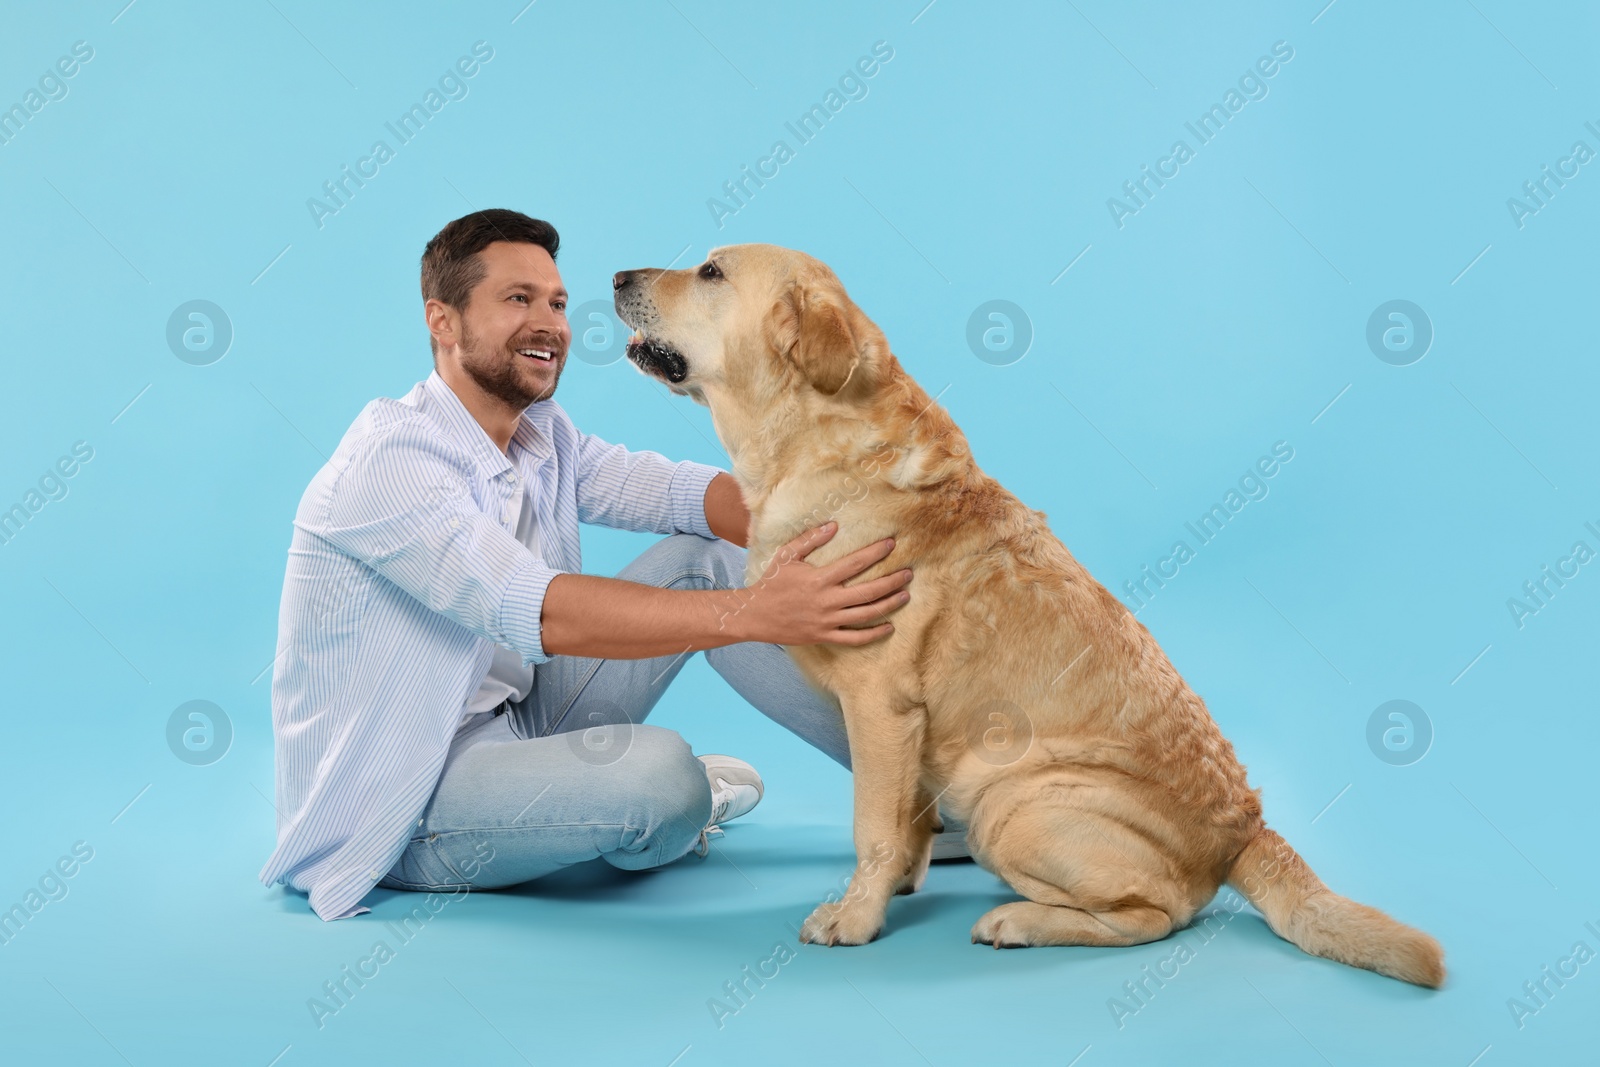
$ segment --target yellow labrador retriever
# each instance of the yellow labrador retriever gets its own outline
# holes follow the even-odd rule
[[[636,331],[627,352],[637,367],[708,407],[752,515],[747,580],[753,590],[779,547],[806,529],[836,518],[840,531],[809,558],[820,565],[890,535],[896,552],[861,575],[861,582],[913,565],[915,592],[887,637],[863,646],[813,645],[788,649],[807,676],[839,699],[845,719],[854,774],[856,868],[847,895],[818,907],[801,928],[805,941],[861,945],[880,934],[892,895],[921,888],[941,808],[966,823],[972,856],[1027,899],[998,906],[977,920],[971,938],[997,946],[1062,945],[1128,946],[1160,939],[1183,926],[1228,882],[1261,911],[1272,931],[1311,953],[1433,988],[1444,981],[1442,950],[1432,937],[1328,890],[1296,852],[1264,823],[1258,794],[1198,695],[1188,687],[1144,626],[1080,565],[1035,512],[979,469],[954,422],[901,367],[879,328],[854,304],[830,268],[798,251],[754,244],[718,248],[696,268],[621,272],[614,278],[617,314]]]

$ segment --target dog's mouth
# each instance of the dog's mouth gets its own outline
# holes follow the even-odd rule
[[[673,384],[681,384],[688,376],[687,360],[678,350],[663,342],[644,336],[642,332],[634,331],[626,347],[627,358],[643,371]]]

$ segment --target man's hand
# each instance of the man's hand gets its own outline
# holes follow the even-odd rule
[[[664,589],[617,579],[574,573],[558,573],[548,584],[541,608],[541,642],[544,654],[633,659],[675,655],[748,641],[800,646],[825,642],[856,647],[882,638],[894,630],[884,617],[906,604],[909,568],[857,585],[845,584],[890,554],[892,539],[876,542],[825,566],[812,566],[804,557],[835,535],[836,523],[829,523],[794,538],[775,555],[762,580],[752,587],[703,590]]]
[[[804,558],[834,536],[838,523],[830,522],[799,535],[778,551],[757,585],[743,592],[749,601],[742,611],[741,639],[797,646],[827,643],[859,647],[886,636],[894,630],[886,616],[904,606],[911,594],[904,587],[912,578],[909,567],[857,585],[845,584],[890,554],[894,544],[892,537],[870,544],[830,564],[815,567]]]

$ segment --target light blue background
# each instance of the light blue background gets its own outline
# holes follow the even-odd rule
[[[95,56],[0,151],[8,402],[0,430],[0,506],[10,507],[79,439],[95,455],[0,553],[8,705],[0,907],[10,906],[80,839],[95,855],[0,953],[7,1058],[73,1063],[707,1063],[1550,1063],[1593,1059],[1600,963],[1590,963],[1519,1029],[1506,1002],[1600,924],[1593,817],[1600,567],[1588,565],[1519,630],[1505,603],[1600,521],[1594,458],[1594,322],[1600,164],[1591,163],[1520,229],[1505,202],[1600,124],[1593,6],[1378,2],[994,6],[957,1],[770,6],[677,0],[624,5],[201,3],[9,5],[0,44],[0,106],[21,97],[79,39]],[[856,950],[804,948],[719,1031],[706,1002],[778,944],[850,867],[848,775],[751,711],[696,657],[651,719],[760,766],[768,796],[707,858],[639,877],[590,870],[452,903],[319,1030],[306,1004],[418,900],[379,892],[371,916],[324,925],[298,896],[254,881],[273,843],[269,676],[290,521],[301,491],[366,401],[401,394],[430,370],[416,271],[423,243],[451,218],[493,205],[553,220],[574,305],[607,297],[614,269],[697,261],[716,244],[757,239],[800,247],[830,262],[916,378],[953,413],[985,469],[1037,509],[1094,574],[1118,593],[1280,439],[1295,458],[1140,614],[1249,764],[1271,819],[1333,888],[1431,931],[1447,946],[1450,983],[1436,994],[1300,954],[1246,912],[1119,1030],[1106,1002],[1174,945],[996,953],[967,943],[971,921],[1009,892],[971,865],[935,868],[922,895],[894,902],[886,938]],[[725,465],[705,412],[618,363],[572,359],[558,398],[582,428],[630,446]],[[480,39],[495,57],[321,229],[305,205]],[[1155,160],[1277,40],[1295,57],[1120,230],[1105,202]],[[894,58],[721,229],[705,203],[775,141],[880,39]],[[1393,298],[1420,304],[1436,332],[1426,358],[1403,368],[1379,361],[1364,340],[1370,312]],[[168,715],[191,699],[216,701],[233,722],[233,747],[210,767],[180,763],[164,740]],[[1035,336],[1026,357],[1002,367],[977,359],[964,338],[974,308],[995,298],[1023,307]],[[1391,767],[1366,745],[1367,717],[1391,698],[1418,703],[1436,735],[1420,762]],[[235,337],[221,361],[195,367],[167,348],[168,315],[193,298],[224,307]],[[587,569],[611,575],[650,542],[641,536],[586,529]]]

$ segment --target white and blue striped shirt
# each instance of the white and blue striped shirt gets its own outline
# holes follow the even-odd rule
[[[704,515],[704,492],[720,469],[691,461],[673,463],[655,452],[634,452],[579,431],[553,399],[532,404],[519,419],[507,453],[500,450],[435,370],[401,399],[381,398],[368,403],[305,491],[295,517],[281,604],[272,692],[278,846],[258,876],[265,886],[281,882],[309,894],[310,907],[326,921],[370,911],[358,903],[398,859],[432,794],[463,710],[486,678],[497,643],[519,651],[524,667],[547,661],[539,625],[546,586],[557,573],[580,571],[579,521],[639,532],[686,532],[714,538]],[[527,483],[531,483],[542,559],[514,536]]]

